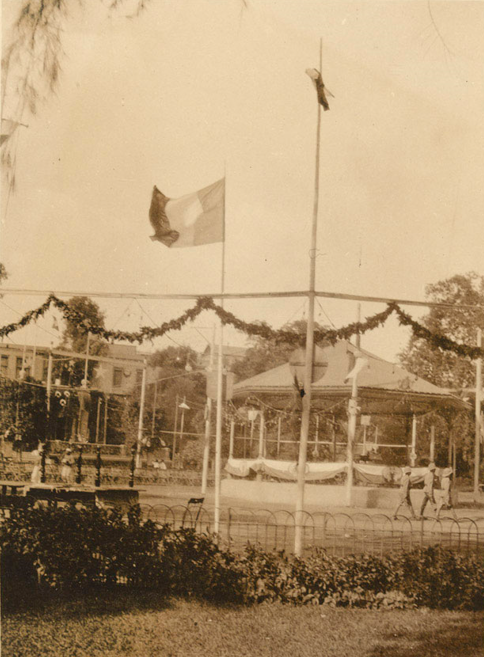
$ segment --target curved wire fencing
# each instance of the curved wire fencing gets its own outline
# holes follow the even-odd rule
[[[323,548],[329,553],[342,556],[361,553],[379,555],[410,550],[414,548],[439,545],[462,553],[478,553],[484,557],[484,517],[474,518],[461,517],[457,520],[446,516],[439,519],[411,520],[403,515],[395,519],[384,514],[353,513],[303,512],[301,521],[303,533],[304,549]],[[294,548],[296,517],[294,512],[232,507],[221,510],[217,539],[231,550],[242,551],[247,544],[256,545],[268,551],[276,550],[291,553]],[[203,507],[197,510],[184,505],[169,506],[164,504],[142,505],[143,517],[161,525],[168,524],[175,528],[189,527],[200,533],[214,534],[214,522],[213,511]]]

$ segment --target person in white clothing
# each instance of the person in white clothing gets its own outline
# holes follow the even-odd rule
[[[433,506],[436,512],[436,504],[434,495],[435,479],[435,473],[436,467],[434,463],[430,463],[428,467],[428,471],[424,478],[424,486],[423,490],[424,494],[420,511],[420,517],[423,518],[424,511],[429,501]]]
[[[459,519],[458,518],[453,505],[452,495],[453,473],[453,469],[450,467],[444,470],[442,474],[441,483],[442,495],[438,503],[436,517],[439,518],[440,512],[442,508],[450,509],[452,513],[455,520]]]

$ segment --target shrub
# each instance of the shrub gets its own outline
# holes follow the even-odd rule
[[[17,511],[0,527],[0,545],[2,549],[2,557],[13,563],[20,560],[30,563],[31,568],[35,568],[42,582],[55,587],[82,587],[97,584],[114,584],[124,580],[134,585],[145,586],[159,585],[163,583],[163,571],[159,566],[160,561],[158,547],[166,530],[149,521],[142,523],[139,511],[130,512],[127,524],[119,513],[92,507],[78,509],[73,504],[60,508],[38,507]],[[7,580],[14,575],[6,567],[3,571]],[[17,571],[14,578],[20,577]]]
[[[161,527],[142,519],[139,506],[132,509],[125,520],[118,512],[92,508],[79,509],[69,505],[62,508],[19,508],[0,528],[3,567],[2,572],[4,594],[33,589],[37,574],[46,586],[68,589],[121,584],[153,589],[164,595],[182,595],[222,603],[255,603],[279,601],[283,603],[395,609],[419,606],[453,609],[484,609],[484,564],[475,556],[455,554],[439,546],[383,557],[364,554],[345,557],[331,556],[319,548],[303,559],[275,552],[268,553],[249,545],[244,554],[238,555],[218,546],[210,536],[197,534],[193,529],[175,530],[166,525]]]

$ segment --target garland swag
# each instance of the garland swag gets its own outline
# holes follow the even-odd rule
[[[304,346],[306,337],[295,331],[284,329],[275,330],[263,322],[245,322],[215,303],[212,297],[199,297],[193,307],[188,309],[178,317],[162,324],[158,327],[142,327],[139,331],[131,332],[116,330],[108,330],[91,322],[52,293],[41,306],[26,313],[20,320],[0,328],[0,337],[4,337],[40,318],[53,306],[61,312],[64,319],[76,325],[81,331],[101,337],[109,341],[126,341],[140,344],[144,341],[160,337],[171,331],[180,330],[186,324],[194,320],[204,311],[213,311],[224,325],[230,325],[251,337],[259,337],[279,343],[284,343],[296,346]],[[460,356],[473,360],[484,356],[484,349],[459,343],[446,336],[431,331],[403,311],[395,302],[388,304],[385,310],[367,318],[362,322],[354,322],[338,329],[315,329],[314,336],[315,343],[328,342],[333,344],[338,340],[347,340],[357,334],[362,334],[382,326],[392,313],[396,314],[400,324],[411,328],[415,337],[426,340],[433,348],[452,352]]]

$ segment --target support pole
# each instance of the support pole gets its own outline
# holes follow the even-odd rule
[[[152,420],[151,435],[151,442],[154,443],[154,436],[155,426],[156,414],[157,392],[157,381],[155,381],[155,384],[153,400]]]
[[[86,354],[85,361],[84,376],[83,387],[87,387],[88,377],[88,365],[89,359],[90,339],[91,335],[89,331],[87,334]]]
[[[347,506],[352,506],[353,481],[354,477],[353,469],[354,455],[354,446],[356,434],[357,410],[357,400],[358,396],[357,379],[357,373],[352,378],[352,393],[349,402],[348,440],[347,445],[347,483],[346,498]]]
[[[316,422],[315,437],[315,441],[314,452],[316,457],[319,456],[319,448],[318,444],[319,434],[319,425],[320,419],[319,415],[316,415]]]
[[[277,437],[277,454],[278,458],[280,454],[281,434],[281,428],[282,418],[280,415],[278,418]]]
[[[46,390],[47,418],[47,433],[46,440],[50,440],[51,426],[51,404],[52,382],[52,375],[53,363],[52,350],[49,348],[48,359],[47,379],[46,386]]]
[[[229,451],[229,458],[233,458],[234,447],[235,427],[235,421],[231,420],[230,430]]]
[[[104,423],[103,438],[103,442],[106,446],[107,442],[107,438],[108,418],[108,409],[109,411],[108,402],[108,397],[106,393],[104,396]]]
[[[336,462],[337,454],[337,442],[335,417],[333,414],[332,419],[331,425],[332,431],[332,438],[333,446],[332,444],[333,450],[333,462]]]
[[[261,408],[260,415],[259,441],[258,456],[260,458],[264,458],[264,416],[263,411]]]
[[[417,435],[417,417],[414,412],[412,419],[412,437],[411,446],[410,461],[411,467],[416,467],[416,459],[417,455],[416,451]]]
[[[205,436],[203,457],[202,478],[202,484],[201,491],[202,495],[206,495],[210,457],[210,439],[211,429],[212,407],[212,400],[208,395],[207,398],[205,428]],[[210,353],[209,372],[213,371],[215,352],[215,333],[216,329],[214,324],[212,332],[212,338],[210,346]]]
[[[219,534],[220,520],[221,475],[222,441],[223,399],[223,323],[219,319],[219,336],[218,359],[217,382],[216,434],[215,445],[215,480],[214,503],[214,530],[215,534]],[[226,197],[224,188],[223,236],[222,247],[221,278],[221,293],[224,294],[225,288],[225,229]],[[223,296],[220,304],[223,310],[224,304]],[[225,175],[224,186],[226,186],[226,177]]]
[[[481,421],[481,406],[482,384],[482,359],[480,358],[476,360],[476,383],[475,406],[475,442],[474,465],[474,480],[473,495],[475,503],[479,501],[479,482],[480,460]],[[477,346],[482,348],[482,333],[481,329],[477,329]]]
[[[145,400],[146,386],[147,364],[146,359],[144,359],[141,389],[140,407],[139,412],[138,433],[137,437],[136,458],[136,468],[140,468],[141,464],[141,457],[143,434],[143,420]]]
[[[100,415],[101,397],[99,397],[97,401],[97,406],[96,427],[96,434],[95,441],[97,445],[99,442],[99,433],[100,419]]]
[[[175,413],[174,426],[172,446],[172,467],[174,467],[175,462],[176,444],[176,440],[178,424],[178,403],[179,399],[177,393],[175,400]]]
[[[317,120],[315,166],[315,182],[310,252],[309,292],[308,290],[308,318],[306,335],[305,358],[304,395],[302,399],[302,412],[299,453],[297,472],[297,492],[295,512],[295,556],[302,556],[303,546],[303,524],[304,498],[308,439],[310,419],[312,387],[313,353],[314,349],[314,318],[317,244],[317,227],[319,200],[320,152],[321,104],[317,102]],[[320,71],[322,67],[322,38],[320,44]]]
[[[223,326],[220,321],[219,332],[218,365],[217,386],[216,430],[215,453],[215,473],[214,518],[214,532],[218,535],[220,524],[220,507],[221,485],[221,462],[222,440],[223,385]]]
[[[434,463],[435,459],[435,425],[432,424],[430,428],[430,447],[429,454],[430,462]]]

